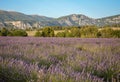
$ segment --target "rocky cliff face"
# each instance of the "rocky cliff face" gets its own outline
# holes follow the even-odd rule
[[[42,25],[38,22],[30,23],[31,22],[18,21],[5,21],[7,22],[2,23],[4,22],[0,22],[0,28],[5,27],[11,27],[20,29],[24,29],[36,27],[40,28],[41,26]]]
[[[120,15],[112,16],[98,19],[94,19],[81,14],[74,14],[66,16],[65,16],[58,18],[52,18],[43,16],[35,15],[26,15],[22,13],[16,12],[12,12],[4,11],[0,10],[0,27],[12,27],[22,29],[37,27],[38,28],[45,26],[76,26],[91,25],[96,25],[101,26],[113,24],[120,24]]]
[[[77,14],[79,15],[75,14],[72,14],[74,15],[65,16],[65,17],[58,18],[58,22],[62,25],[73,26],[77,26],[90,25],[95,25],[97,21],[95,19],[87,17],[88,16],[82,15]]]
[[[107,25],[116,24],[120,24],[120,15],[117,15],[113,16],[103,18],[97,19],[96,19],[98,23],[98,25]]]

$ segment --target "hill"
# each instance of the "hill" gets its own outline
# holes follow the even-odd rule
[[[63,16],[58,18],[53,18],[44,16],[34,15],[27,15],[19,12],[11,11],[6,11],[0,10],[0,27],[7,27],[22,28],[22,29],[27,28],[31,28],[35,27],[39,28],[45,26],[77,26],[90,25],[105,26],[103,25],[119,24],[120,22],[120,15],[111,16],[102,18],[96,19],[80,14],[72,14],[67,16]]]

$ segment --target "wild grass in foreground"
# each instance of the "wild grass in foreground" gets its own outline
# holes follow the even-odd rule
[[[71,38],[45,38],[25,37],[0,37],[0,82],[120,82],[120,39],[116,39],[98,38],[100,39],[94,38],[89,39]]]

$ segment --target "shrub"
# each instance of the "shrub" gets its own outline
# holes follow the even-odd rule
[[[5,60],[1,58],[0,61],[1,61],[0,64],[0,82],[32,82],[30,81],[35,82],[36,82],[38,78],[37,73],[37,71],[35,67],[34,69],[34,65],[29,65],[24,63],[23,61],[11,59],[5,59]]]

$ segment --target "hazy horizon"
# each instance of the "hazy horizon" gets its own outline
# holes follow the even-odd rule
[[[0,10],[10,11],[14,11],[22,13],[29,15],[37,15],[50,17],[57,18],[59,17],[68,15],[73,14],[83,14],[90,17],[95,18],[100,18],[109,16],[116,15],[120,14],[120,0],[119,1],[117,0],[51,0],[53,1],[47,0],[35,0],[37,1],[29,0],[10,0],[12,1],[8,0],[0,0]]]

